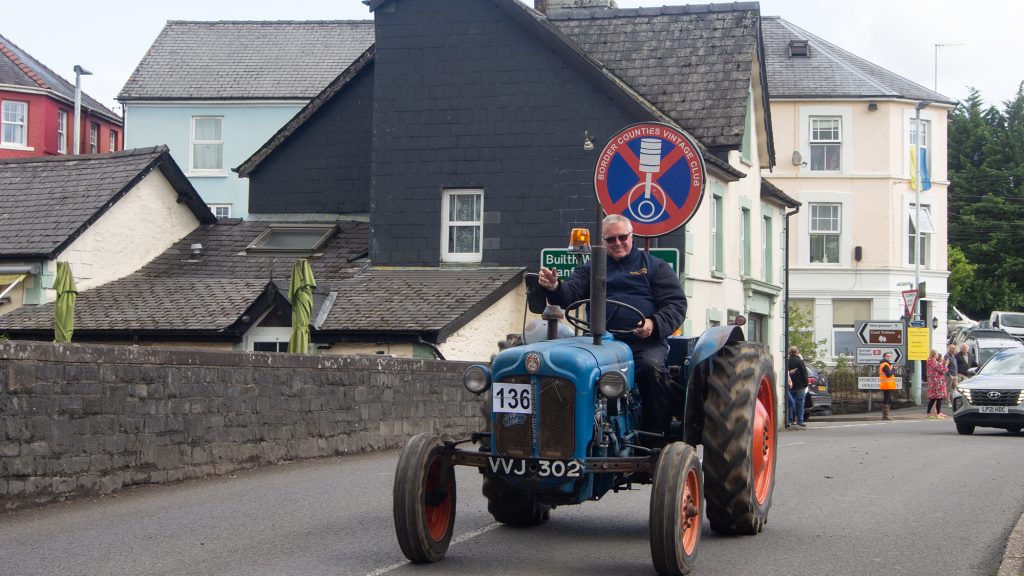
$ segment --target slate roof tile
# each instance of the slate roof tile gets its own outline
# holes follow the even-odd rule
[[[746,112],[746,103],[751,70],[758,48],[759,11],[756,2],[634,9],[584,9],[552,11],[547,18],[588,53],[709,147],[736,147],[741,144]],[[704,110],[716,110],[715,120],[710,120]]]
[[[372,20],[352,21],[218,21],[212,22],[168,21],[119,94],[118,99],[123,101],[155,99],[308,99],[313,97],[373,43],[374,25]]]
[[[48,257],[64,242],[104,209],[141,173],[154,167],[161,156],[169,156],[166,146],[124,151],[110,154],[40,157],[0,160],[0,241],[0,258],[30,255]]]
[[[0,85],[6,84],[16,86],[49,90],[67,102],[74,103],[75,85],[37,60],[4,36],[0,34]],[[121,117],[83,91],[82,96],[82,106],[86,109],[94,112],[119,125],[123,122]]]
[[[859,57],[777,16],[764,16],[762,26],[768,71],[769,92],[772,98],[903,98],[954,104],[954,100],[924,87]],[[806,40],[809,44],[808,57],[789,57],[789,47],[791,40]]]

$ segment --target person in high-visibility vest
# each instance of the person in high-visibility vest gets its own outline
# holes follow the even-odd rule
[[[879,386],[883,393],[882,404],[882,420],[891,420],[889,414],[889,410],[891,403],[891,391],[896,389],[895,371],[891,362],[891,353],[886,352],[883,356],[883,359],[879,366],[878,374],[879,380]]]

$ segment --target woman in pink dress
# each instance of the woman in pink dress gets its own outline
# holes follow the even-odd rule
[[[942,400],[947,397],[947,391],[946,387],[945,376],[947,369],[946,363],[938,351],[932,350],[927,361],[926,369],[927,381],[927,394],[929,401],[927,412],[929,419],[938,419],[945,418],[945,415],[941,413],[941,408]],[[933,404],[935,407],[935,415],[932,415],[931,411]]]

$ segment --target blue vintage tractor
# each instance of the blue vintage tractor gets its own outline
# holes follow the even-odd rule
[[[395,476],[393,512],[400,548],[413,563],[437,562],[444,557],[452,537],[456,507],[455,464],[479,468],[489,511],[499,523],[528,527],[546,522],[553,507],[597,500],[609,492],[652,484],[649,516],[650,544],[654,567],[660,575],[687,574],[693,567],[705,513],[712,529],[721,534],[756,534],[763,529],[771,505],[777,452],[777,416],[774,372],[770,356],[763,345],[746,342],[737,326],[712,327],[698,338],[670,338],[669,362],[674,390],[673,424],[666,434],[646,433],[640,426],[640,396],[634,382],[634,365],[630,347],[604,331],[605,313],[641,313],[625,304],[604,299],[604,247],[593,246],[592,296],[565,309],[568,320],[591,335],[558,338],[558,314],[546,313],[549,339],[503,349],[486,365],[473,365],[464,374],[464,386],[485,398],[488,428],[460,441],[446,441],[431,433],[412,436],[401,453]],[[593,326],[574,312],[588,306]],[[703,445],[703,463],[697,456],[696,446]]]

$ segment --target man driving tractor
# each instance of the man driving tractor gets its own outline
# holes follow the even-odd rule
[[[617,338],[629,345],[633,352],[637,381],[642,401],[643,430],[661,434],[667,432],[671,419],[671,395],[666,359],[669,348],[666,340],[685,320],[687,301],[677,275],[667,263],[634,246],[632,224],[626,217],[613,213],[602,221],[602,238],[607,250],[607,297],[638,309],[644,316],[643,321],[636,324],[629,314],[609,314],[608,328],[629,330]],[[590,296],[590,262],[576,268],[567,280],[560,281],[556,270],[540,266],[539,283],[547,292],[547,300],[552,304],[565,307],[572,303]]]

